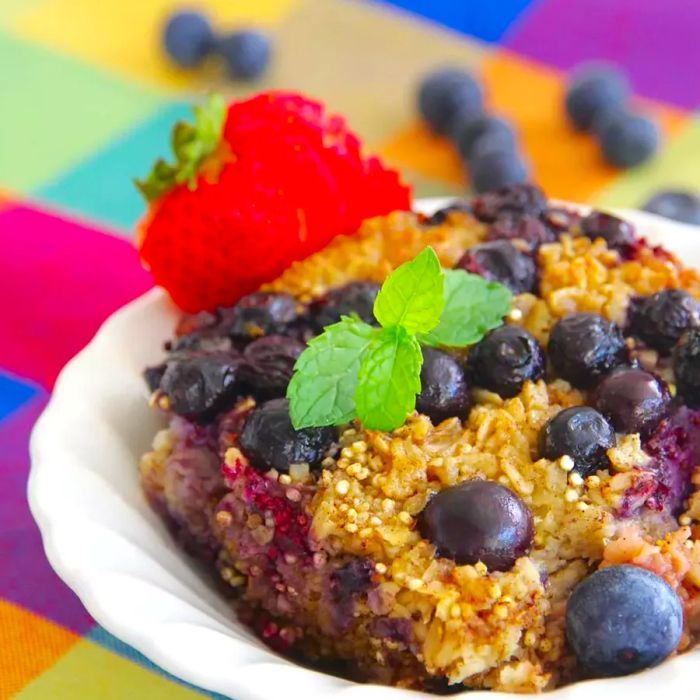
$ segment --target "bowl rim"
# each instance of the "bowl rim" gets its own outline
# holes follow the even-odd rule
[[[183,659],[182,643],[169,638],[171,627],[144,618],[141,629],[123,621],[113,610],[115,587],[106,585],[105,572],[91,567],[89,561],[77,561],[69,554],[70,546],[61,535],[61,514],[49,474],[56,466],[54,437],[58,428],[71,420],[70,408],[75,394],[76,379],[91,365],[104,362],[105,339],[145,311],[172,306],[163,290],[155,288],[113,313],[102,325],[88,345],[69,362],[60,373],[49,402],[33,428],[30,440],[31,467],[27,486],[30,509],[40,531],[47,558],[58,575],[78,596],[92,617],[102,626],[174,676],[214,692],[230,694],[239,700],[271,700],[283,692],[295,696],[303,692],[304,700],[325,700],[329,692],[342,692],[346,697],[361,692],[363,700],[384,700],[390,696],[404,699],[436,696],[422,691],[410,691],[382,685],[356,683],[301,666],[260,645],[248,644],[248,654],[241,653],[240,659],[231,658],[222,681],[221,670],[211,664],[197,667]],[[683,693],[693,688],[694,668],[700,658],[699,648],[667,660],[655,668],[622,678],[585,680],[547,692],[547,697],[556,700],[576,699],[593,691],[612,698],[620,693],[635,692],[639,699],[657,697],[659,691]],[[699,228],[670,221],[646,212],[612,209],[643,227],[654,226],[664,231],[665,239],[673,229],[675,235],[700,237]],[[456,198],[443,197],[418,200],[413,208],[428,214]],[[466,691],[475,699],[512,698],[514,694],[500,691]],[[241,624],[232,619],[224,624],[207,625],[208,631],[230,636],[231,624]],[[562,203],[585,212],[590,207]],[[84,431],[89,425],[73,426]],[[238,645],[241,652],[246,645],[242,642]]]

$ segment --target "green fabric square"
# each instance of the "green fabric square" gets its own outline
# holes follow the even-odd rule
[[[0,32],[0,88],[2,96],[2,110],[0,136],[0,186],[16,191],[25,192],[51,179],[153,112],[166,101],[164,97],[72,59],[19,40]]]
[[[33,193],[37,198],[91,219],[117,228],[130,236],[136,223],[145,212],[145,201],[134,185],[133,178],[142,178],[146,176],[155,161],[160,157],[170,158],[170,133],[175,122],[183,119],[192,120],[190,105],[182,103],[173,103],[142,122],[127,133],[122,135]]]

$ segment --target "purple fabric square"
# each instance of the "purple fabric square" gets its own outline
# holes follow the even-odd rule
[[[39,533],[29,511],[26,496],[26,485],[29,468],[28,442],[31,429],[46,402],[46,395],[42,392],[0,423],[0,560],[0,597],[4,598],[68,628],[79,634],[85,634],[95,623],[75,595],[67,588],[50,567],[45,557]]]
[[[584,60],[601,59],[617,62],[627,70],[637,94],[691,109],[696,108],[700,102],[700,43],[697,38],[700,27],[700,2],[696,0],[634,0],[543,0],[532,7],[504,38],[505,47],[567,71]]]

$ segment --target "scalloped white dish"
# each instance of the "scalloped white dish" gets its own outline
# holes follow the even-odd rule
[[[29,484],[30,507],[40,528],[50,563],[100,624],[171,673],[194,684],[242,700],[278,700],[281,696],[323,700],[336,693],[364,700],[417,697],[417,692],[375,685],[362,685],[304,668],[272,652],[233,616],[232,610],[190,558],[177,545],[141,493],[137,464],[161,424],[159,415],[149,407],[140,371],[160,358],[163,341],[171,336],[179,313],[161,290],[153,290],[114,314],[85,349],[68,364],[59,377],[51,401],[35,427],[31,442],[32,467]],[[680,698],[696,685],[700,649],[669,660],[657,668],[630,677],[576,683],[546,694],[553,700],[569,700],[594,694],[602,700],[634,695],[637,700],[656,698],[662,693]],[[649,241],[663,244],[691,265],[700,265],[700,230],[639,212],[622,211]],[[472,691],[469,698],[506,698],[507,693]],[[445,203],[437,199],[420,201],[419,208],[429,212]]]

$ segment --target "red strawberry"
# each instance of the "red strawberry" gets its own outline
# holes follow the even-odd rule
[[[172,166],[160,160],[147,180],[137,184],[152,204],[140,228],[140,254],[158,284],[164,287],[180,307],[191,312],[228,305],[276,277],[293,262],[323,248],[337,235],[354,233],[363,219],[410,207],[410,192],[396,172],[385,168],[377,158],[362,158],[360,140],[349,130],[343,118],[326,115],[322,104],[293,93],[267,93],[226,107],[220,98],[212,98],[206,106],[195,109],[195,125],[177,125],[172,138],[177,162]]]

